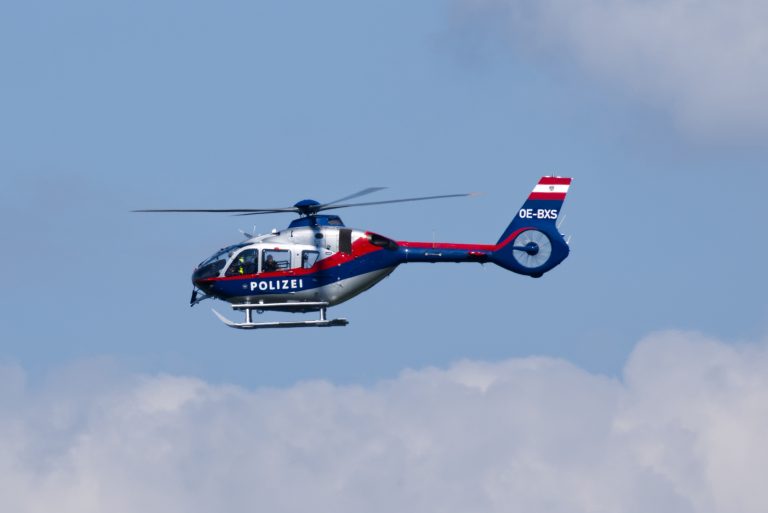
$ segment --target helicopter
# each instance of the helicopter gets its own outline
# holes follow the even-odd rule
[[[328,319],[327,309],[351,299],[372,287],[393,272],[400,264],[420,262],[492,263],[515,273],[537,278],[560,264],[570,254],[569,244],[558,228],[557,221],[572,178],[545,175],[538,182],[520,209],[495,244],[468,244],[398,241],[370,231],[347,228],[338,215],[320,214],[326,210],[468,196],[472,194],[454,194],[369,202],[345,203],[352,199],[380,191],[384,187],[371,187],[328,203],[307,199],[298,202],[291,207],[263,209],[145,209],[132,212],[200,212],[227,213],[243,216],[276,213],[295,213],[299,215],[287,228],[256,236],[244,232],[247,240],[223,248],[201,262],[192,273],[193,290],[190,307],[208,299],[218,299],[230,303],[233,310],[244,312],[245,322],[233,322],[214,309],[214,314],[229,327],[243,329],[345,326],[350,322],[345,318]],[[319,318],[296,321],[254,322],[253,311],[259,314],[269,311],[300,313],[319,312]]]

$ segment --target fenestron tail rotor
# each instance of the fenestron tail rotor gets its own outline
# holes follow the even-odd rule
[[[535,269],[545,264],[548,260],[552,252],[552,244],[549,238],[544,232],[534,229],[528,229],[519,234],[513,241],[513,255],[515,259],[519,264],[527,269]]]

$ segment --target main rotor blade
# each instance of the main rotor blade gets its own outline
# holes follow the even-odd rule
[[[385,189],[385,187],[371,187],[350,195],[325,204],[317,205],[311,212],[316,213],[321,211],[351,207],[377,205],[418,201],[447,198],[472,196],[478,193],[466,193],[408,198],[371,202],[351,203],[339,204],[339,202],[365,195]],[[132,210],[132,212],[155,213],[227,213],[242,216],[276,213],[293,213],[306,214],[306,212],[295,206],[290,207],[263,209],[146,209]]]
[[[240,213],[234,213],[233,216],[245,216],[266,214],[275,213],[291,212],[296,213],[300,213],[299,209],[291,208],[293,209],[277,210],[278,209],[270,210],[258,211],[254,210],[250,211],[236,211]]]
[[[348,200],[365,195],[382,190],[386,189],[386,187],[370,187],[372,188],[367,188],[355,193],[333,201],[322,204],[321,208],[335,204],[344,201]]]
[[[327,210],[351,207],[376,205],[407,202],[427,200],[447,198],[473,196],[478,193],[462,193],[460,194],[456,194],[420,197],[381,201],[345,204],[329,206],[323,206],[318,210]]]
[[[294,212],[298,212],[298,209],[294,207],[285,207],[287,208],[267,209],[148,209],[134,210],[131,212],[143,212],[166,213],[172,212],[185,213],[195,212],[210,213],[256,213],[260,214],[271,213]]]

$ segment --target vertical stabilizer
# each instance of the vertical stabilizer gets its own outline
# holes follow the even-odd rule
[[[559,231],[556,224],[564,201],[573,179],[565,177],[546,176],[541,178],[500,238],[496,245],[498,249],[493,253],[491,260],[505,268],[523,274],[538,277],[563,261],[569,255],[569,248]]]
[[[500,238],[497,244],[503,243],[514,231],[523,226],[554,226],[560,215],[560,211],[569,189],[572,179],[567,177],[545,176],[540,179],[515,217]]]

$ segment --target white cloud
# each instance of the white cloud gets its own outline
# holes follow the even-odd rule
[[[540,358],[515,359],[499,363],[461,362],[448,369],[413,370],[371,388],[336,386],[323,381],[300,383],[288,388],[250,390],[173,376],[98,378],[85,387],[81,369],[76,387],[62,386],[63,377],[51,386],[30,388],[18,368],[0,368],[0,503],[4,512],[208,512],[212,511],[489,512],[765,512],[768,507],[768,490],[763,484],[768,467],[768,349],[764,346],[732,346],[689,333],[664,333],[642,340],[628,361],[622,381],[591,374],[562,361]]]
[[[520,48],[535,52],[547,51],[571,56],[582,65],[602,78],[607,79],[671,112],[686,130],[697,136],[737,137],[765,135],[768,128],[768,3],[761,0],[459,0],[465,17],[477,20],[477,15],[492,14],[493,18],[505,20]]]

